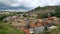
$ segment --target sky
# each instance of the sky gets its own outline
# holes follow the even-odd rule
[[[41,7],[50,6],[60,5],[60,0],[0,0],[0,10],[31,10],[39,6]]]

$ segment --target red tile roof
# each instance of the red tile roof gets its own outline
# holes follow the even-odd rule
[[[40,22],[36,22],[36,24],[32,23],[28,24],[30,25],[30,27],[34,28],[35,27],[39,27],[45,25],[43,24],[48,24],[50,20],[48,18],[47,20]]]
[[[30,24],[29,23],[30,27],[34,28],[35,27],[39,27],[43,25],[43,23],[39,22],[35,24],[31,23]]]
[[[29,29],[25,28],[22,28],[22,32],[23,30],[26,34],[30,34],[30,33]]]
[[[36,27],[42,26],[44,24],[40,23],[38,23],[37,22]]]
[[[29,26],[34,28],[35,27],[37,26],[32,23],[30,23]]]

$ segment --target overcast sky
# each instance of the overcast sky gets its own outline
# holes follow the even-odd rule
[[[43,7],[46,6],[51,6],[60,5],[60,0],[0,0],[0,4],[2,4],[6,6],[15,8],[20,7],[22,7],[19,9],[24,10],[28,9],[27,10],[33,9],[39,6]],[[1,7],[0,10],[2,8],[3,9],[8,7]]]

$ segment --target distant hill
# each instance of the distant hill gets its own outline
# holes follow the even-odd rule
[[[27,10],[30,9],[23,6],[13,7],[3,4],[0,3],[0,10],[18,10],[23,9]]]
[[[56,10],[60,10],[60,6],[50,6],[42,7],[38,6],[38,7],[34,9],[29,11],[28,13],[37,14],[44,13],[55,12]]]

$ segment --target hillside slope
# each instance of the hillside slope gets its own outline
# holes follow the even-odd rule
[[[19,30],[15,28],[9,24],[0,23],[0,34],[26,34],[20,30]]]
[[[38,14],[43,13],[55,12],[55,10],[59,10],[58,9],[60,10],[60,6],[50,6],[42,7],[38,6],[38,7],[34,9],[29,11],[28,13]]]

